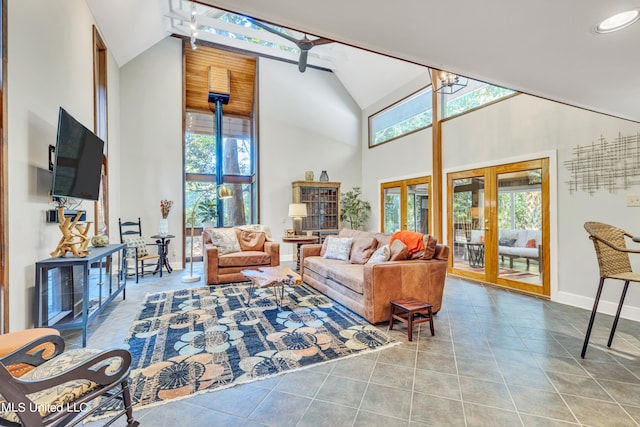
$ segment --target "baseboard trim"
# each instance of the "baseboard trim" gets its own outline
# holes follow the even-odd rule
[[[581,308],[587,309],[591,311],[593,307],[594,299],[580,295],[559,291],[553,301]],[[626,319],[636,321],[640,321],[640,308],[631,306],[624,305],[620,317]],[[600,300],[598,308],[598,312],[615,316],[617,309],[618,303]]]

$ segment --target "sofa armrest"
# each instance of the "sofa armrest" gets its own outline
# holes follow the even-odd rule
[[[280,266],[280,254],[279,247],[280,249],[279,243],[270,241],[266,241],[264,244],[264,250],[270,257],[271,262],[270,266]]]
[[[323,244],[305,244],[300,246],[299,257],[300,273],[304,282],[304,263],[305,257],[316,256],[320,256],[321,251]]]
[[[217,283],[218,277],[218,269],[219,261],[218,248],[210,244],[204,245],[203,268],[205,276],[205,284]]]
[[[434,313],[440,311],[447,270],[447,260],[441,259],[426,260],[394,261],[379,263],[365,264],[364,269],[363,295],[365,303],[366,318],[373,323],[378,323],[389,319],[390,300],[412,297],[432,304]]]

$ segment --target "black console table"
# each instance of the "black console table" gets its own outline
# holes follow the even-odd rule
[[[115,274],[116,279],[114,284],[113,265],[118,266],[124,256],[125,244],[112,244],[102,247],[93,247],[85,258],[69,256],[44,259],[36,263],[34,310],[34,326],[39,327],[52,327],[59,330],[82,329],[82,346],[86,346],[87,325],[96,316],[122,291],[124,300],[126,296],[126,275]],[[117,263],[113,262],[114,253],[120,258]]]

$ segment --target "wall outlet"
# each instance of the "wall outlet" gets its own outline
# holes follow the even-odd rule
[[[640,195],[628,195],[626,196],[627,200],[627,206],[630,207],[640,207]]]

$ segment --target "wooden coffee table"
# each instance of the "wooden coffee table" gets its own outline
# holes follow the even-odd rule
[[[255,288],[279,287],[281,289],[273,289],[277,307],[281,307],[284,296],[284,290],[285,286],[299,286],[302,282],[301,277],[289,267],[283,266],[277,266],[275,267],[262,267],[256,270],[242,270],[241,273],[251,281],[247,303],[249,305]]]

